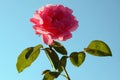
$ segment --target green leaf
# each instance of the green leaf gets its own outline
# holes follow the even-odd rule
[[[70,59],[71,63],[75,66],[79,67],[84,61],[86,56],[84,52],[73,52],[72,54],[71,52]]]
[[[19,73],[23,71],[23,70],[31,65],[35,60],[38,56],[40,52],[40,48],[42,48],[42,45],[38,45],[34,47],[31,47],[24,49],[20,55],[18,57],[16,65],[17,69]]]
[[[34,48],[35,47],[30,47],[28,51],[25,55],[25,59],[28,59],[32,52],[33,52]]]
[[[45,72],[43,80],[53,80],[59,76],[61,74],[58,72],[51,72],[50,70],[48,71],[47,69],[47,72]]]
[[[54,44],[50,46],[52,47],[58,52],[63,55],[67,55],[67,52],[64,46],[58,42],[54,41]]]
[[[61,70],[60,61],[58,56],[55,51],[49,48],[46,48],[44,49],[49,60],[53,68],[53,69],[58,70],[62,71]]]
[[[43,74],[47,74],[45,73],[50,72],[50,70],[45,70],[41,73]]]
[[[43,78],[43,80],[54,80],[55,77],[49,73],[51,72],[49,71],[47,72],[46,72]]]
[[[95,40],[93,41],[89,44],[87,48],[83,49],[90,54],[94,55],[95,56],[112,56],[112,55],[111,51],[109,47],[105,42],[99,40]]]
[[[68,56],[62,56],[62,58],[60,59],[61,67],[62,65],[65,69],[66,65]]]

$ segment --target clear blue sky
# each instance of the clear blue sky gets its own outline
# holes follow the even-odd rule
[[[65,42],[63,42],[63,45],[70,51],[68,52],[77,51],[81,51],[89,44],[91,40],[93,40],[97,39],[105,41],[110,47],[112,51],[113,55],[112,57],[98,57],[92,56],[88,54],[85,61],[79,68],[72,66],[72,65],[68,60],[67,69],[72,80],[120,80],[120,0],[0,0],[0,80],[41,80],[43,76],[41,74],[42,71],[46,69],[51,69],[51,65],[50,65],[48,60],[45,55],[43,51],[41,53],[37,60],[33,63],[31,67],[28,68],[21,73],[19,74],[16,69],[16,63],[17,57],[20,53],[21,51],[27,47],[34,46],[40,43],[42,43],[41,38],[34,34],[34,32],[32,28],[32,24],[28,21],[33,15],[33,14],[38,8],[47,4],[62,4],[74,10],[74,14],[77,18],[79,22],[79,27],[77,31],[73,32],[73,38]],[[65,80],[62,76],[55,80]]]

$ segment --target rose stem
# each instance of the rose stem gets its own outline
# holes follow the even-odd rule
[[[61,66],[66,75],[67,80],[71,80],[68,73],[67,74],[67,70],[62,66]],[[53,49],[51,48],[53,47],[49,46],[50,49]]]
[[[66,75],[67,80],[71,80],[68,74],[66,69],[62,66],[62,68]]]

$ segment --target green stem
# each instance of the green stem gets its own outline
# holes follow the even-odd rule
[[[62,68],[66,75],[67,80],[71,80],[68,73],[67,74],[67,70],[62,66]]]
[[[61,66],[66,75],[67,76],[65,76],[67,80],[71,80],[68,73],[67,74],[67,69],[66,71],[65,67]],[[50,49],[53,49],[51,48],[53,47],[49,46]]]

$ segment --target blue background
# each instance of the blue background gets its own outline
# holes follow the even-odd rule
[[[86,47],[87,47],[91,40],[96,40],[96,39],[105,41],[110,47],[113,54],[113,56],[111,57],[97,57],[87,54],[86,60],[85,61],[79,68],[75,67],[71,64],[69,60],[68,59],[67,69],[72,80],[120,80],[120,0],[67,0],[0,0],[0,80],[42,80],[43,76],[41,74],[43,70],[47,69],[51,69],[51,66],[43,51],[42,50],[40,55],[34,63],[28,68],[21,73],[19,74],[16,69],[16,64],[17,58],[21,51],[27,47],[34,46],[40,43],[43,44],[42,40],[41,42],[41,37],[38,37],[34,32],[32,28],[33,24],[29,22],[29,20],[33,15],[34,13],[39,7],[44,6],[47,4],[62,4],[74,10],[74,14],[79,22],[79,28],[74,32],[73,33],[73,38],[70,39],[65,42],[61,42],[67,49],[69,53],[73,51],[81,51]],[[61,77],[55,80],[65,80],[65,78]]]

